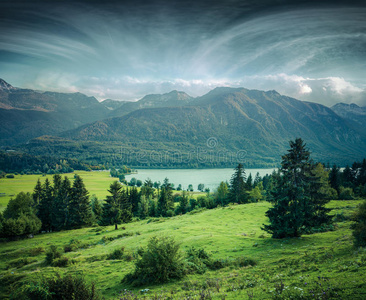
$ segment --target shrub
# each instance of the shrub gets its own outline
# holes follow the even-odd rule
[[[366,201],[360,205],[358,210],[353,217],[353,219],[355,222],[351,227],[353,230],[352,235],[353,233],[354,241],[354,246],[357,247],[365,247],[366,245]]]
[[[29,253],[31,256],[35,256],[39,255],[45,251],[43,247],[39,246],[41,247],[38,247],[30,249]]]
[[[66,267],[68,266],[70,261],[69,260],[67,257],[63,256],[62,256],[58,258],[53,259],[52,266],[57,267]]]
[[[257,265],[257,261],[256,261],[253,259],[245,257],[240,257],[236,259],[235,264],[239,266],[240,267],[253,266]]]
[[[354,194],[352,188],[345,188],[341,187],[340,189],[339,200],[353,200],[354,198]]]
[[[61,257],[62,255],[63,254],[59,251],[58,251],[56,246],[55,245],[51,245],[49,251],[46,252],[46,263],[50,265],[51,265],[54,260]]]
[[[164,283],[174,279],[179,279],[185,276],[185,270],[183,261],[183,257],[179,248],[180,247],[173,238],[165,236],[158,237],[154,236],[149,241],[146,249],[143,251],[142,256],[135,264],[135,268],[134,272],[125,276],[124,281],[131,283],[134,285],[140,285],[158,283]]]
[[[115,249],[112,253],[107,256],[108,261],[109,260],[122,259],[123,257],[124,251],[124,247],[116,249]]]
[[[10,179],[14,178],[14,175],[13,174],[10,174],[6,175],[6,178],[10,178]]]
[[[7,267],[8,269],[11,268],[20,268],[24,266],[34,262],[37,261],[36,259],[32,258],[21,258],[16,260],[10,261]]]
[[[72,300],[78,299],[79,300],[97,300],[101,299],[97,292],[96,292],[94,283],[88,285],[85,280],[82,276],[78,276],[66,275],[63,277],[56,273],[56,277],[44,279],[39,282],[31,282],[23,287],[23,292],[27,299],[34,300],[51,300],[55,299]]]

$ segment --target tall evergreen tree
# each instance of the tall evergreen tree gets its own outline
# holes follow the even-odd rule
[[[42,229],[47,231],[51,231],[52,227],[52,221],[53,199],[53,189],[47,177],[42,187],[42,193],[38,207],[37,217],[41,220],[42,224]]]
[[[140,198],[141,196],[136,187],[133,187],[129,189],[128,200],[130,204],[133,216],[137,216],[138,212],[138,203],[140,202]]]
[[[253,186],[253,181],[251,173],[250,173],[247,179],[246,184],[246,190],[248,190],[248,191],[252,190]]]
[[[325,185],[315,171],[315,175],[311,173],[312,167],[310,160],[310,153],[302,139],[298,138],[294,141],[290,141],[290,148],[287,154],[282,157],[280,172],[272,174],[272,188],[269,195],[269,201],[273,203],[273,207],[266,212],[266,216],[269,218],[270,224],[263,227],[264,230],[272,234],[273,238],[296,237],[301,236],[304,230],[308,229],[313,226],[318,226],[329,221],[328,212],[324,207],[326,201],[322,200],[320,195],[316,191]]]
[[[165,178],[164,182],[161,187],[160,196],[158,200],[157,211],[158,215],[166,217],[168,215],[167,213],[169,210],[174,211],[174,205],[172,193],[172,187],[167,178]]]
[[[237,167],[236,166],[235,171],[230,181],[230,187],[228,197],[229,202],[234,203],[248,203],[248,195],[246,191],[246,179],[245,170],[242,164],[239,163]]]
[[[92,215],[90,202],[89,198],[89,194],[85,187],[84,183],[81,177],[77,175],[73,183],[71,190],[69,205],[69,211],[68,220],[70,228],[79,228],[87,225],[91,225],[92,221]]]
[[[52,217],[52,229],[55,230],[59,230],[63,228],[64,227],[66,206],[64,202],[64,200],[62,196],[62,179],[60,175],[56,174],[53,177],[53,197],[54,201],[53,208],[51,213]]]
[[[338,167],[334,164],[331,170],[330,171],[329,175],[329,179],[331,187],[337,191],[337,192],[339,196],[340,190],[340,179],[341,181],[340,175],[340,171],[339,167]]]
[[[189,205],[188,198],[186,191],[183,191],[181,197],[179,199],[179,205],[177,209],[177,214],[183,214],[187,213]]]
[[[108,192],[112,195],[107,196],[103,205],[103,216],[102,223],[106,225],[115,225],[115,229],[118,230],[118,225],[125,221],[125,223],[130,221],[132,217],[132,208],[129,199],[128,195],[125,190],[122,189],[122,186],[117,180],[110,185]]]
[[[37,183],[34,189],[32,196],[33,196],[34,204],[37,207],[40,202],[42,197],[43,189],[39,178],[38,177]]]
[[[100,204],[98,199],[94,194],[91,199],[91,201],[92,211],[94,216],[95,222],[99,224],[101,222],[103,214],[103,210],[101,204]]]

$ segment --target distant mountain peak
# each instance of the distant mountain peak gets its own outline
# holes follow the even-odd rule
[[[0,90],[7,90],[5,91],[15,90],[16,88],[11,85],[4,80],[0,78]]]

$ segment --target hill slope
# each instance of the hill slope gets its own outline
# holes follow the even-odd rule
[[[365,141],[360,133],[354,129],[343,119],[331,110],[323,105],[301,101],[281,95],[274,91],[265,92],[245,89],[217,88],[207,94],[192,101],[187,106],[143,109],[136,110],[124,116],[105,120],[82,126],[74,130],[62,133],[61,136],[71,140],[84,141],[117,142],[121,145],[128,143],[136,143],[148,152],[150,147],[143,147],[149,143],[158,142],[154,151],[185,151],[201,149],[206,152],[211,151],[218,157],[223,153],[236,153],[240,151],[245,151],[245,160],[252,161],[257,161],[261,159],[274,162],[279,159],[279,153],[283,153],[288,146],[288,141],[297,137],[302,137],[314,153],[315,159],[323,161],[340,161],[360,159],[364,153]],[[174,149],[178,142],[187,145],[181,148]],[[214,145],[207,144],[214,140]]]
[[[188,299],[212,299],[201,296],[209,294],[214,299],[276,299],[275,291],[284,299],[364,299],[365,293],[366,258],[365,251],[353,249],[349,217],[361,201],[332,201],[328,206],[334,209],[331,214],[342,214],[335,231],[306,235],[300,238],[278,240],[272,239],[259,228],[268,220],[264,215],[270,204],[266,202],[232,206],[188,214],[171,218],[153,218],[122,225],[127,229],[114,230],[113,226],[81,229],[36,235],[34,238],[0,244],[0,298],[7,299],[11,285],[15,282],[15,289],[31,279],[39,280],[41,276],[50,276],[56,272],[74,274],[82,272],[88,281],[94,281],[97,289],[108,299]],[[133,270],[138,248],[146,246],[149,238],[156,235],[165,235],[172,236],[181,243],[181,248],[184,253],[191,247],[202,248],[215,259],[229,266],[213,271],[207,270],[204,274],[190,275],[183,279],[164,285],[145,286],[136,288],[121,283],[122,277]],[[60,268],[47,266],[44,262],[46,253],[50,245],[56,245],[60,251],[72,240],[77,247],[74,251],[62,254],[74,263],[66,267]],[[124,248],[123,259],[108,260],[107,255],[120,248]],[[257,265],[253,266],[244,264],[248,259],[256,261]],[[128,298],[128,290],[137,296]],[[147,288],[145,297],[139,290]]]

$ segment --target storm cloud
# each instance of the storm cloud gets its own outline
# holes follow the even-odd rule
[[[136,100],[148,93],[164,93],[176,88],[197,97],[217,86],[239,86],[264,90],[275,89],[280,93],[304,100],[331,105],[337,102],[356,103],[366,106],[366,7],[362,2],[344,1],[317,1],[315,5],[310,1],[298,1],[295,6],[291,1],[258,1],[179,1],[175,2],[147,1],[136,2],[86,1],[61,2],[55,1],[39,1],[31,2],[13,1],[0,4],[0,77],[14,85],[38,89],[71,92],[78,91],[104,99]]]

